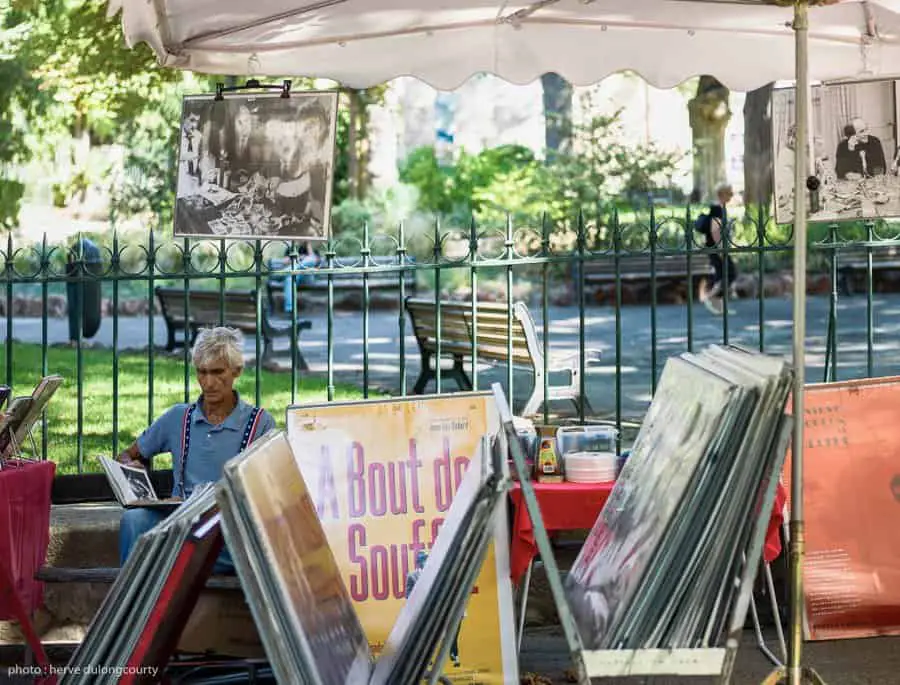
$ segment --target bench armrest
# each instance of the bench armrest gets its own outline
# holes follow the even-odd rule
[[[549,371],[566,371],[578,366],[579,358],[580,354],[578,350],[564,352],[552,353],[549,362]],[[589,348],[584,350],[585,366],[600,363],[602,355],[600,349],[593,349]]]

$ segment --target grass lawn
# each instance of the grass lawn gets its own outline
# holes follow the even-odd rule
[[[111,455],[113,448],[113,397],[118,396],[118,421],[119,451],[128,446],[150,422],[173,404],[184,401],[184,365],[181,357],[174,358],[161,354],[154,357],[153,414],[148,415],[148,358],[146,353],[120,353],[118,385],[114,390],[112,350],[83,349],[83,418],[82,437],[83,471],[101,471],[97,455]],[[58,473],[78,473],[78,447],[76,350],[69,348],[50,347],[48,351],[48,373],[61,375],[65,380],[47,408],[47,457],[57,464]],[[13,348],[13,395],[29,395],[41,377],[41,345],[14,343]],[[260,370],[261,405],[273,415],[279,427],[284,427],[285,409],[291,402],[291,374]],[[328,400],[325,376],[305,376],[298,373],[296,403]],[[235,386],[246,401],[253,402],[255,397],[256,370],[248,367]],[[342,385],[335,388],[335,400],[360,399],[363,391],[356,386]],[[5,374],[7,349],[0,344],[0,373]],[[194,400],[200,391],[196,379],[190,375],[190,397]],[[172,465],[167,455],[155,460],[154,467],[161,468]],[[40,450],[41,428],[38,422],[34,432]]]

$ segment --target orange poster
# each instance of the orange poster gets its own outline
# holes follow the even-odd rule
[[[804,515],[806,523],[806,557],[804,565],[804,589],[809,639],[818,640],[900,634],[900,537],[897,532],[900,519],[900,377],[808,385],[805,398]],[[790,460],[785,467],[785,479],[790,478]]]
[[[415,582],[417,561],[431,549],[454,495],[483,435],[499,431],[499,421],[492,394],[478,392],[426,397],[403,398],[290,407],[287,413],[288,435],[373,653],[379,653],[406,599],[409,582]],[[459,683],[518,683],[515,625],[509,566],[508,525],[505,506],[498,513],[495,536],[474,591],[444,675]]]

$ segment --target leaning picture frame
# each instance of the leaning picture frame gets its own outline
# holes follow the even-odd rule
[[[182,106],[173,233],[175,237],[301,240],[319,242],[329,240],[338,102],[338,92],[325,90],[277,93],[235,92],[184,96]]]

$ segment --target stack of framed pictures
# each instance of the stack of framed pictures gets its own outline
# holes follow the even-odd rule
[[[502,475],[505,456],[497,443],[484,439],[478,457],[469,465],[430,555],[387,640],[379,660],[373,660],[363,628],[351,600],[290,443],[283,432],[272,432],[228,463],[217,489],[225,536],[274,672],[280,682],[337,684],[419,682],[429,669],[439,672],[447,653],[446,636],[458,626],[493,532],[493,517],[509,483]],[[446,648],[437,653],[443,639]]]
[[[79,683],[149,683],[158,682],[175,647],[182,628],[191,612],[222,547],[220,516],[216,509],[214,485],[206,484],[196,488],[189,499],[159,524],[139,538],[92,622],[84,639],[72,657],[60,681],[60,685],[75,685]]]
[[[585,648],[598,650],[704,648],[721,645],[735,606],[736,590],[749,565],[757,566],[763,538],[753,539],[769,487],[780,471],[789,442],[789,421],[784,411],[794,375],[786,361],[732,347],[713,346],[698,354],[686,353],[667,361],[660,383],[631,454],[606,505],[567,578],[566,591]]]

